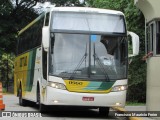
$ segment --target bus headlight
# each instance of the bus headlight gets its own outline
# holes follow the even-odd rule
[[[126,85],[120,85],[112,87],[112,90],[110,91],[114,92],[123,91],[127,89],[129,87]]]
[[[49,86],[57,89],[61,89],[66,90],[66,88],[64,84],[60,83],[53,82],[49,82],[48,86],[49,84]]]

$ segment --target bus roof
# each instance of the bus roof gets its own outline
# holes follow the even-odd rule
[[[55,11],[62,11],[75,12],[79,12],[94,13],[105,13],[109,14],[122,15],[124,16],[124,14],[120,11],[105,9],[96,8],[82,7],[51,7],[45,11],[47,12],[52,11],[50,12]],[[39,20],[40,20],[43,15],[44,17],[44,13],[42,13],[42,14],[26,26],[18,32],[18,36],[30,27]]]
[[[73,12],[81,12],[96,13],[105,13],[112,14],[123,15],[124,17],[124,14],[120,11],[105,9],[96,8],[82,7],[54,7],[49,9],[52,11],[66,11],[70,12],[68,11]]]

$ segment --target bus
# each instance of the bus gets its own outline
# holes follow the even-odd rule
[[[40,112],[44,111],[46,106],[66,106],[90,108],[94,108],[98,109],[101,115],[109,115],[109,107],[121,106],[121,107],[125,106],[127,88],[128,54],[128,41],[127,36],[130,35],[132,39],[132,44],[133,50],[131,56],[137,55],[139,51],[139,38],[135,33],[127,31],[126,26],[125,17],[123,13],[119,11],[95,8],[77,7],[52,7],[38,17],[20,31],[19,30],[18,36],[17,55],[15,59],[14,84],[14,92],[19,98],[19,104],[23,106],[28,101],[32,101],[37,104]]]

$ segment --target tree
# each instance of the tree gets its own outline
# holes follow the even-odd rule
[[[13,67],[14,55],[13,54],[3,53],[2,57],[1,55],[0,66],[0,81],[2,81],[4,87],[5,86],[7,90],[8,92],[9,85],[11,81],[13,84]]]
[[[10,50],[11,46],[11,43],[13,46],[13,42],[9,40],[12,39],[14,38],[14,35],[9,33],[13,32],[11,31],[15,31],[13,25],[12,21],[14,20],[9,19],[10,12],[12,11],[13,7],[8,1],[3,0],[1,1],[0,2],[0,24],[1,22],[0,27],[0,50],[3,49],[3,50],[7,50],[6,47],[7,46]]]
[[[15,6],[8,0],[1,0],[0,3],[0,37],[0,51],[2,51],[2,50],[9,53],[10,52],[14,52],[15,54],[16,43],[16,39],[17,33],[22,27],[23,26],[24,28],[24,23],[26,26],[26,23],[30,22],[34,17],[35,19],[36,13],[31,9],[35,4],[36,2],[31,1],[29,2],[26,0],[22,0],[21,2],[17,0],[16,1],[16,6]]]
[[[85,4],[81,4],[80,5],[79,0],[53,0],[53,4],[54,2],[56,5],[57,6],[83,6]]]
[[[32,8],[35,4],[35,2],[31,1],[29,3],[29,0],[27,1],[20,1],[16,0],[15,7],[10,0],[1,0],[0,3],[0,43],[0,80],[3,81],[3,82],[7,89],[8,87],[9,80],[13,79],[13,67],[14,55],[16,51],[16,46],[17,38],[16,38],[18,31],[24,27],[27,24],[33,20],[37,15],[32,9]]]

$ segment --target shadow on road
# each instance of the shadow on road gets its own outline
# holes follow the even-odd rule
[[[111,111],[108,117],[104,117],[99,114],[98,109],[90,109],[78,107],[74,107],[62,106],[47,106],[46,108],[45,106],[45,111],[46,109],[45,113],[42,113],[42,116],[45,117],[62,117],[77,118],[87,118],[94,119],[92,118],[97,119],[116,119]],[[26,106],[33,107],[38,110],[38,105],[35,105],[35,103],[31,103],[31,101],[29,105]]]

